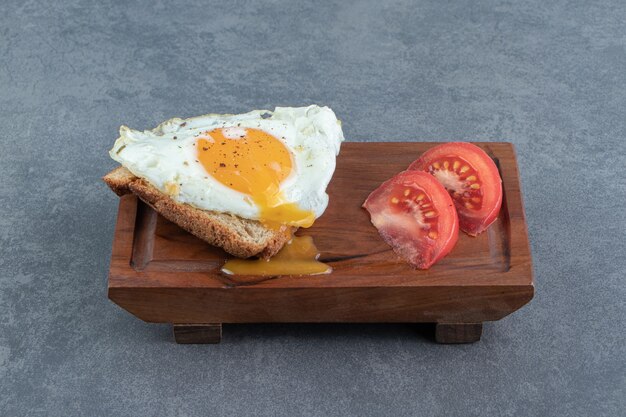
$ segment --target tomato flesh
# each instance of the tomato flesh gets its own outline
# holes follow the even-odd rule
[[[458,238],[458,218],[451,198],[443,186],[431,175],[418,171],[404,171],[385,182],[369,195],[363,206],[370,214],[373,225],[378,229],[379,233],[398,255],[415,267],[421,269],[427,269],[451,251]]]
[[[432,175],[446,188],[453,200],[458,213],[461,230],[473,236],[480,234],[490,226],[496,219],[499,213],[502,201],[502,187],[501,180],[497,167],[492,159],[481,149],[475,145],[464,142],[451,142],[434,147],[425,152],[420,158],[410,165],[409,170],[416,170],[428,172]]]

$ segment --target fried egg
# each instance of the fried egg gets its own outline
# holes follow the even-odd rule
[[[328,206],[326,188],[335,170],[335,160],[344,139],[340,122],[330,108],[313,105],[299,108],[277,107],[274,111],[257,110],[237,115],[212,114],[186,119],[174,118],[164,122],[154,129],[141,132],[124,126],[120,127],[120,135],[110,152],[110,156],[137,176],[143,178],[176,201],[205,210],[230,213],[243,218],[257,220],[270,227],[285,225],[309,228]]]

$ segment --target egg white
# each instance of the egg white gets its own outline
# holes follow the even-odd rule
[[[277,107],[274,111],[256,110],[244,114],[234,115],[211,114],[187,119],[174,118],[164,122],[154,129],[141,132],[124,126],[120,127],[120,135],[110,152],[110,156],[137,176],[145,179],[151,184],[175,200],[205,210],[231,213],[244,218],[258,220],[260,211],[249,196],[232,189],[213,178],[197,160],[196,140],[202,133],[218,128],[253,128],[262,130],[280,140],[292,154],[293,165],[291,174],[281,184],[280,189],[286,201],[297,204],[300,209],[314,212],[316,218],[322,215],[328,204],[327,186],[335,170],[335,160],[344,138],[340,122],[330,108],[313,105],[306,107]]]

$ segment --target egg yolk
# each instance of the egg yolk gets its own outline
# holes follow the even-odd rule
[[[198,159],[208,173],[218,181],[229,188],[248,195],[260,211],[260,219],[263,224],[272,228],[278,228],[283,224],[300,227],[310,227],[316,218],[313,212],[300,209],[297,204],[286,201],[280,189],[280,185],[292,172],[293,166],[291,153],[281,141],[264,131],[252,128],[229,127],[212,130],[199,137],[196,144]]]
[[[317,249],[310,236],[294,236],[291,241],[284,246],[277,254],[268,260],[258,259],[229,259],[221,269],[225,273],[231,275],[260,275],[264,276],[279,275],[309,275],[328,274],[333,270],[330,266],[318,261],[320,253]]]

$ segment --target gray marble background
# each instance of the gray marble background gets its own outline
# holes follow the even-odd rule
[[[354,2],[238,1],[218,2],[186,1],[2,1],[0,23],[0,416],[284,415],[617,416],[626,412],[624,242],[626,227],[626,3],[622,1],[370,1]],[[177,346],[167,325],[147,325],[106,300],[106,279],[118,200],[99,180],[114,164],[107,154],[121,124],[144,129],[170,117],[313,103],[330,105],[344,122],[346,139],[353,141],[447,140],[510,141],[517,146],[536,275],[536,296],[531,304],[500,322],[487,325],[481,343],[462,346],[436,346],[427,330],[401,325],[227,325],[221,346]]]

